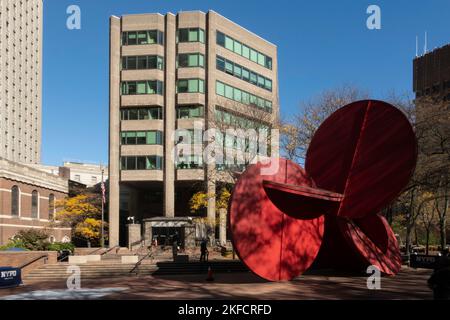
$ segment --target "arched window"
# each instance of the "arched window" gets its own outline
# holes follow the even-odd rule
[[[19,216],[20,202],[19,204],[20,198],[20,191],[18,187],[19,186],[13,186],[11,190],[11,215],[14,216]]]
[[[54,194],[50,194],[49,197],[49,201],[48,206],[49,210],[48,217],[49,220],[53,220],[54,216],[55,208],[55,198]]]
[[[31,210],[31,218],[33,218],[37,219],[38,217],[38,206],[39,196],[37,191],[35,189],[32,193]]]

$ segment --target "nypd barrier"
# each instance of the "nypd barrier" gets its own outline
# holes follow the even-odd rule
[[[0,288],[14,287],[22,284],[21,274],[21,270],[19,268],[7,267],[0,267]]]

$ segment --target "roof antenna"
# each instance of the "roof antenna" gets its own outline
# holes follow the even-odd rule
[[[417,59],[418,55],[418,37],[416,34],[416,55],[415,55]]]
[[[425,31],[425,39],[424,50],[424,54],[428,53],[427,52],[427,31]]]

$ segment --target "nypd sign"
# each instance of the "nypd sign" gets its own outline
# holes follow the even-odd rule
[[[21,276],[21,271],[19,268],[5,267],[0,267],[0,288],[17,286],[21,284],[22,283]]]

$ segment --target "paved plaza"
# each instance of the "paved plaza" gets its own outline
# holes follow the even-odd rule
[[[29,283],[20,287],[0,290],[0,299],[166,299],[266,299],[270,300],[281,299],[422,299],[432,299],[432,292],[427,286],[427,282],[432,270],[403,268],[401,272],[395,277],[381,277],[381,290],[367,290],[367,278],[363,276],[357,276],[310,273],[299,277],[290,282],[268,282],[250,273],[240,273],[214,274],[215,281],[211,282],[205,281],[206,275],[137,276],[85,281],[81,280],[81,290],[68,290],[64,282]]]

